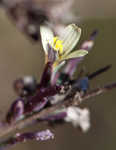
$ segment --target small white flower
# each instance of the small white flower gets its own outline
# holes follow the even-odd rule
[[[89,110],[85,108],[86,109],[81,109],[77,107],[71,106],[73,107],[70,107],[66,109],[67,115],[64,120],[67,122],[71,122],[75,127],[80,126],[83,132],[86,132],[90,127],[90,114]]]

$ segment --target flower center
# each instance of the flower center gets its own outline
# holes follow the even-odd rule
[[[63,52],[63,43],[62,45],[63,41],[61,41],[58,37],[54,37],[53,40],[52,47],[53,47],[55,51],[57,51],[59,54],[60,56]]]

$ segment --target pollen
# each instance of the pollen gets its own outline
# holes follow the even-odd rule
[[[63,52],[63,43],[62,45],[63,41],[59,40],[59,38],[58,37],[54,37],[53,39],[53,43],[52,46],[54,49],[56,51],[60,54],[64,53]]]

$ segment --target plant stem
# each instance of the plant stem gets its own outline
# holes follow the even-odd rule
[[[70,98],[67,100],[61,102],[57,104],[52,106],[45,109],[40,112],[32,114],[32,115],[27,117],[22,120],[19,121],[15,123],[9,124],[3,121],[3,122],[0,123],[3,124],[0,128],[0,137],[2,137],[8,134],[17,131],[15,130],[19,130],[25,127],[26,127],[27,124],[29,124],[37,119],[39,119],[46,116],[51,113],[60,108],[61,110],[61,108],[65,108],[71,105],[75,105],[77,106],[82,102],[88,99],[101,94],[105,92],[109,91],[115,88],[116,88],[116,83],[113,83],[106,85],[103,87],[97,88],[90,91],[83,96],[81,98],[80,96],[81,100],[78,98],[80,97],[75,97],[75,96]]]

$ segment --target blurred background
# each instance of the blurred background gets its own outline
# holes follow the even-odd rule
[[[90,18],[105,19],[116,18],[116,11],[115,7],[116,5],[116,1],[114,0],[107,1],[105,0],[94,0],[96,1],[88,0],[75,0],[75,3],[78,5],[75,5],[76,9],[77,13],[78,12],[80,16],[86,18],[86,19]]]
[[[55,134],[55,139],[50,141],[44,142],[30,142],[18,145],[12,149],[20,150],[18,149],[26,150],[33,150],[31,149],[39,150],[43,149],[52,150],[69,150],[73,149],[90,150],[116,150],[116,94],[116,89],[110,92],[94,98],[90,99],[81,106],[89,107],[91,114],[91,129],[85,134],[81,133],[77,128],[73,128],[71,124],[66,124],[62,126],[58,126],[52,130]],[[88,38],[90,33],[95,29],[99,29],[99,34],[96,40],[95,45],[93,49],[85,59],[80,66],[86,66],[87,71],[90,72],[94,71],[100,67],[102,67],[108,64],[112,64],[113,66],[111,70],[103,74],[91,82],[91,88],[98,87],[116,80],[116,30],[116,11],[115,7],[116,5],[116,1],[114,0],[107,1],[103,0],[99,0],[95,1],[91,0],[76,0],[74,7],[77,14],[81,20],[79,24],[82,29],[82,35],[80,43],[84,40]],[[32,75],[36,76],[39,81],[44,65],[44,54],[42,50],[40,45],[31,43],[19,32],[17,30],[7,18],[1,10],[0,15],[0,118],[2,118],[15,98],[16,96],[13,91],[12,86],[13,80],[21,76],[28,75]],[[40,130],[48,128],[44,125],[40,126],[39,124],[32,129],[40,129]],[[25,130],[30,130],[29,128]]]

